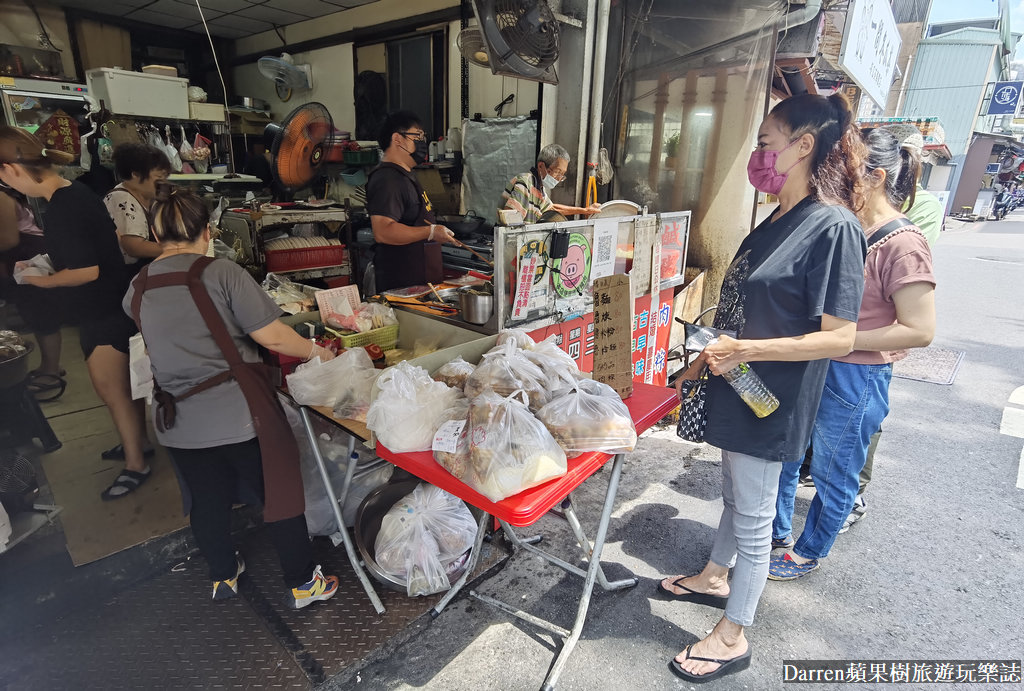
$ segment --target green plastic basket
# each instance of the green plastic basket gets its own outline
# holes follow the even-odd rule
[[[399,328],[399,324],[395,324],[360,333],[342,336],[341,339],[342,346],[347,349],[365,346],[371,344],[375,344],[379,346],[385,351],[394,349],[397,345]]]

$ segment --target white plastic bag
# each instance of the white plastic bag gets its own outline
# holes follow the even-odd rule
[[[531,409],[538,409],[548,402],[550,398],[545,375],[542,370],[529,360],[513,339],[508,339],[502,345],[485,354],[481,362],[466,382],[465,393],[471,400],[489,388],[501,396],[507,396],[518,390],[526,391]]]
[[[23,284],[25,276],[47,276],[55,273],[55,269],[50,259],[48,254],[40,254],[29,259],[16,262],[12,274],[15,281],[18,285]]]
[[[190,162],[194,160],[193,147],[187,140],[185,130],[183,126],[180,127],[181,139],[181,143],[178,150],[180,157],[182,161]]]
[[[459,404],[449,410],[446,415],[444,420],[435,434],[432,444],[432,449],[435,461],[456,478],[470,484],[469,474],[471,469],[468,438],[469,428],[468,420],[469,410],[469,400],[461,399]]]
[[[173,144],[170,129],[170,125],[165,125],[165,130],[166,142],[161,148],[165,153],[171,165],[172,171],[180,173],[182,169],[182,162],[178,150]]]
[[[637,441],[636,431],[628,409],[614,389],[606,384],[582,378],[566,391],[559,392],[553,400],[538,411],[536,415],[570,457],[589,451],[600,451],[608,453],[619,453],[632,451]]]
[[[573,358],[555,343],[555,336],[551,336],[543,341],[537,343],[530,349],[523,351],[523,355],[541,369],[550,388],[559,383],[571,384],[582,376],[577,364]]]
[[[148,403],[152,403],[154,382],[150,360],[142,334],[138,332],[129,339],[129,368],[132,399],[145,399]]]
[[[475,372],[475,366],[469,363],[460,356],[441,366],[433,375],[434,380],[442,382],[451,387],[459,389],[464,389],[469,377]]]
[[[509,340],[514,341],[520,349],[529,350],[535,345],[534,339],[527,334],[526,330],[517,328],[512,328],[499,333],[496,340],[497,346],[502,346]]]
[[[380,374],[376,382],[377,396],[370,406],[366,419],[367,427],[376,434],[381,443],[391,451],[400,453],[430,450],[434,434],[450,409],[463,397],[462,392],[432,380],[426,370],[404,361]]]
[[[492,501],[500,500],[563,475],[567,472],[567,460],[565,454],[542,423],[532,414],[525,403],[525,393],[520,391],[504,398],[489,390],[473,400],[470,410],[470,457],[475,475],[469,476],[468,484]]]
[[[407,584],[407,593],[411,596],[427,595],[450,589],[448,573],[452,573],[462,564],[461,556],[473,546],[477,528],[475,520],[463,501],[432,485],[421,483],[407,496],[395,504],[384,517],[375,544],[375,560],[384,571]]]
[[[305,405],[323,406],[334,408],[342,398],[348,400],[352,398],[351,389],[355,383],[361,390],[371,373],[375,380],[379,372],[374,368],[372,360],[363,348],[356,348],[345,352],[325,363],[318,358],[298,366],[295,372],[286,376],[286,381],[289,392],[298,404]]]

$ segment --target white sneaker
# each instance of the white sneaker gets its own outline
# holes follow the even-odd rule
[[[839,531],[839,535],[849,530],[851,526],[861,520],[864,516],[866,512],[866,502],[863,495],[858,495],[850,514],[845,520],[843,525]]]

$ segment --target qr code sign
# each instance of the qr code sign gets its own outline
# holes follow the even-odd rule
[[[604,235],[598,238],[598,242],[594,252],[595,256],[595,263],[599,264],[611,261],[614,245],[615,237],[611,235]]]

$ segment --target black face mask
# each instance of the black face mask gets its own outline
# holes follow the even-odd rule
[[[410,155],[417,166],[427,161],[429,148],[428,142],[424,140],[416,140],[414,143],[415,149]]]

